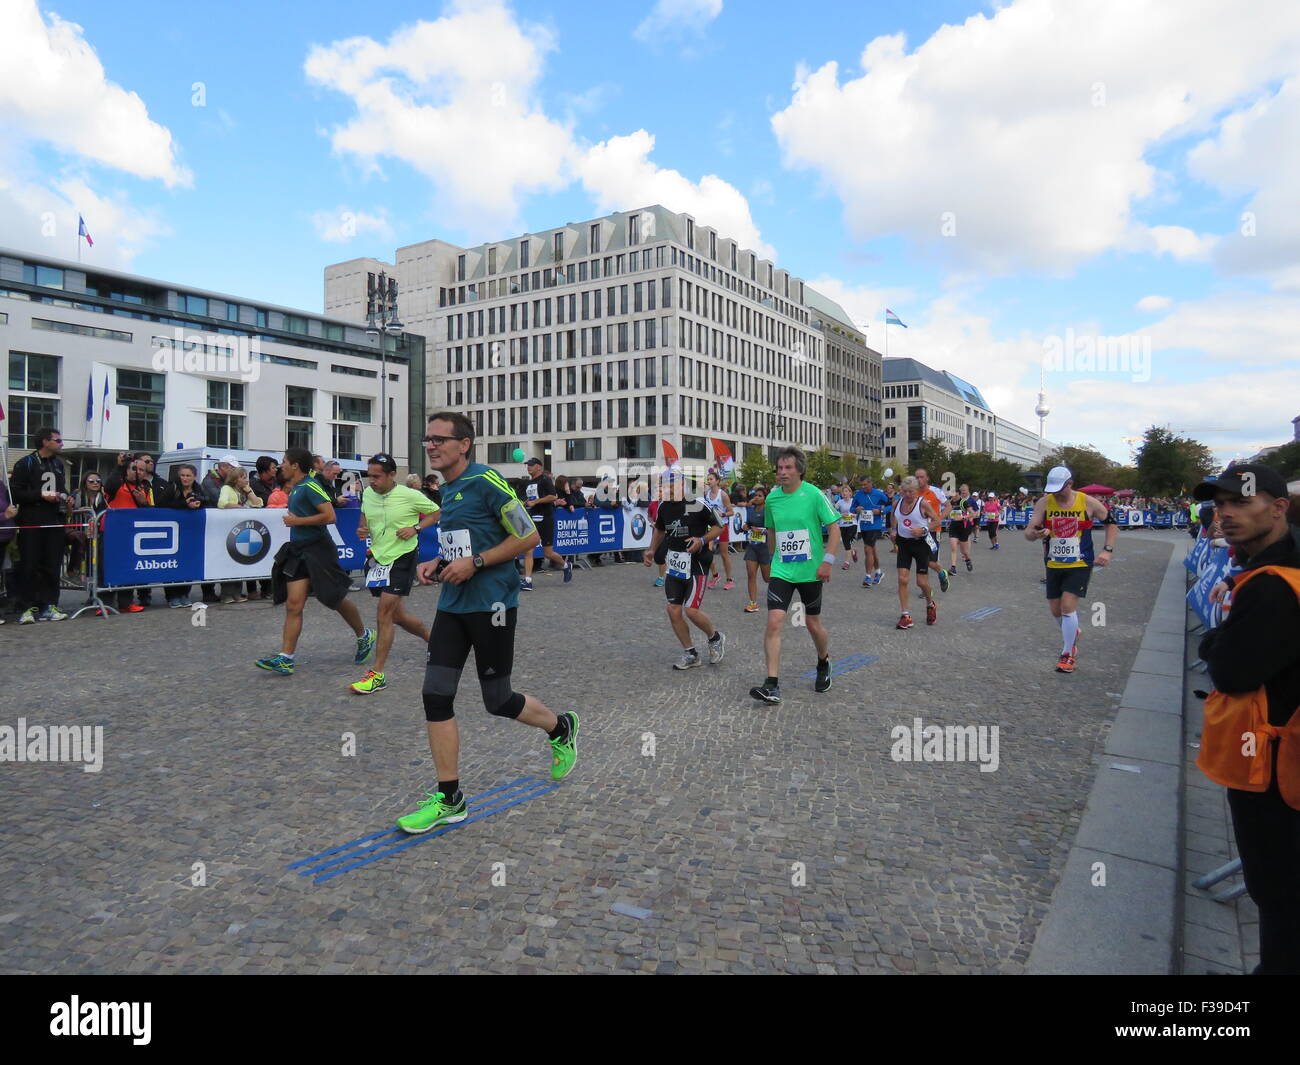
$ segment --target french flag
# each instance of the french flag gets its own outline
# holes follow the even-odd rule
[[[93,247],[93,240],[87,230],[83,217],[79,215],[79,238],[84,237],[89,247]]]
[[[109,407],[109,385],[107,376],[106,376],[103,394],[103,408],[105,420],[111,420],[111,411]]]

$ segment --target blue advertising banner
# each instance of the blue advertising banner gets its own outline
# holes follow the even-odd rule
[[[187,511],[160,508],[110,510],[105,514],[100,543],[104,588],[160,583],[180,584],[269,578],[279,547],[288,540],[289,530],[282,522],[283,509],[234,508]],[[648,548],[652,532],[645,507],[589,510],[556,511],[555,550],[563,555]],[[358,508],[337,508],[335,525],[327,527],[337,549],[340,564],[346,571],[363,569],[367,544],[356,536],[361,514]],[[419,534],[419,559],[424,562],[439,556],[438,526]]]
[[[1200,534],[1184,560],[1184,566],[1191,573],[1198,574],[1205,558],[1210,550],[1210,537]]]
[[[1187,594],[1187,601],[1206,628],[1214,628],[1222,622],[1223,616],[1222,605],[1210,602],[1210,593],[1214,586],[1228,574],[1230,562],[1227,548],[1214,548],[1209,554],[1198,578]]]

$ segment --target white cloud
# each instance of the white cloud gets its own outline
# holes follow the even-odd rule
[[[568,128],[548,117],[534,98],[546,53],[555,47],[552,35],[542,27],[519,24],[503,3],[455,0],[442,18],[398,29],[384,45],[368,38],[355,38],[312,48],[304,67],[309,80],[350,96],[358,113],[330,134],[334,150],[376,168],[380,156],[396,157],[430,178],[438,188],[438,214],[462,227],[496,233],[516,224],[523,196],[563,188],[573,146]]]
[[[656,139],[644,129],[630,135],[613,137],[588,149],[576,163],[576,171],[598,212],[620,211],[658,203],[673,211],[692,214],[701,224],[712,226],[723,236],[737,239],[743,247],[756,251],[761,258],[775,259],[775,250],[762,239],[744,194],[716,175],[706,175],[698,182],[693,182],[675,170],[659,167],[648,158]]]
[[[1263,275],[1280,288],[1300,290],[1300,140],[1295,132],[1300,128],[1300,77],[1291,77],[1273,94],[1262,97],[1225,117],[1216,135],[1198,144],[1189,155],[1190,172],[1230,195],[1253,194],[1242,211],[1238,227],[1222,241],[1216,255],[1216,265],[1225,272]]]
[[[1133,219],[1133,210],[1156,191],[1160,176],[1145,156],[1160,143],[1213,125],[1222,110],[1293,71],[1300,38],[1300,6],[1282,0],[1254,9],[1269,31],[1227,4],[1136,4],[1129,0],[1015,0],[988,16],[977,15],[958,26],[944,26],[909,54],[900,35],[873,39],[861,53],[862,74],[841,80],[836,62],[800,74],[792,101],[771,119],[787,166],[812,170],[841,199],[849,229],[862,240],[899,232],[958,263],[998,272],[1026,267],[1060,273],[1110,249],[1149,250],[1183,259],[1206,256],[1209,242],[1180,227],[1144,228]],[[1268,154],[1257,152],[1242,171],[1269,165]]]
[[[870,348],[884,352],[884,308],[906,307],[916,296],[910,288],[852,285],[827,275],[805,281],[807,286],[840,305],[850,316],[852,324],[865,333]],[[891,341],[898,336],[899,330],[891,328]],[[891,356],[899,353],[891,351]]]
[[[142,98],[107,79],[102,63],[78,26],[51,13],[47,25],[34,0],[8,0],[0,6],[0,132],[7,126],[25,140],[44,142],[59,150],[145,179],[160,180],[169,187],[190,185],[191,173],[178,163],[170,130],[150,119]]]
[[[126,269],[141,250],[172,232],[156,210],[142,210],[133,206],[123,193],[100,194],[91,187],[83,174],[69,173],[49,181],[36,181],[28,166],[12,152],[0,159],[0,223],[5,243],[60,258],[75,259],[78,254],[78,215],[83,215],[94,244],[93,248],[81,243],[80,256],[84,263]]]
[[[348,95],[357,107],[356,117],[330,133],[334,149],[376,169],[384,156],[399,159],[426,175],[438,189],[437,213],[444,222],[494,239],[517,225],[523,201],[532,194],[559,190],[579,180],[600,212],[626,210],[659,203],[676,212],[685,212],[770,259],[775,250],[763,241],[744,194],[722,178],[709,174],[696,181],[650,160],[655,138],[644,129],[589,145],[576,140],[569,125],[550,118],[535,99],[546,55],[557,46],[548,30],[521,24],[499,1],[454,0],[444,17],[397,30],[385,45],[362,37],[313,48],[304,67],[310,80]],[[570,97],[571,113],[584,98]]]
[[[1154,294],[1143,297],[1136,303],[1135,307],[1138,311],[1145,312],[1157,312],[1165,310],[1171,306],[1173,301],[1168,297]]]
[[[684,34],[702,35],[712,21],[720,15],[723,7],[723,0],[656,0],[652,10],[633,32],[638,40],[649,43],[665,36],[678,36]]]
[[[394,234],[385,209],[380,209],[376,215],[344,206],[339,206],[332,210],[315,211],[310,219],[319,239],[326,242],[346,243],[360,235],[371,233],[384,242],[392,241]]]

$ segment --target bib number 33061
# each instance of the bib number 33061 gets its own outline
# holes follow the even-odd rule
[[[807,561],[811,560],[810,536],[806,529],[779,532],[777,539],[778,553],[782,562],[791,563]]]

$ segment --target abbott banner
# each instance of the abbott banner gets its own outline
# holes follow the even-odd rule
[[[284,509],[205,509],[195,512],[152,508],[110,510],[104,514],[100,549],[104,564],[102,585],[108,587],[160,583],[187,583],[269,578],[278,548],[288,540],[289,530],[283,523]],[[356,509],[338,509],[336,525],[326,527],[338,551],[340,564],[346,570],[362,569],[366,546],[356,535],[361,513]],[[421,538],[421,559],[433,557],[436,540],[428,531]]]
[[[554,522],[554,550],[561,555],[571,555],[641,549],[650,546],[652,531],[647,514],[647,508],[622,506],[618,509],[600,509],[588,508],[571,511],[556,508]],[[541,557],[543,550],[540,546],[534,550],[534,557]]]

